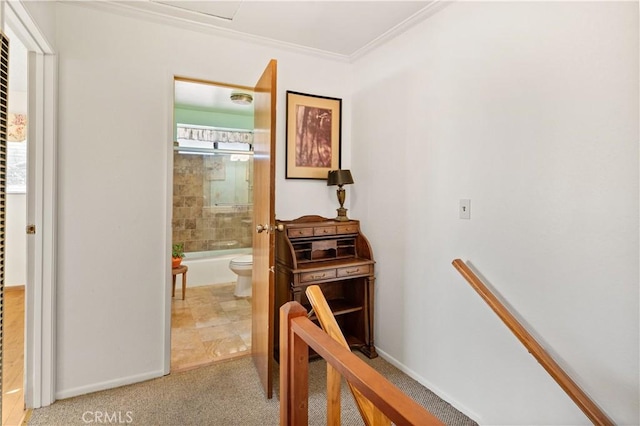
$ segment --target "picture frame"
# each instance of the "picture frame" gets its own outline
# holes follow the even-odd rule
[[[328,171],[339,169],[341,164],[341,113],[342,99],[290,91],[286,91],[286,179],[327,179]]]

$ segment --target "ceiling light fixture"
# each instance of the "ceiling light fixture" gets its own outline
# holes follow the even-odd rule
[[[251,94],[240,92],[232,92],[230,96],[231,101],[237,104],[243,105],[247,105],[251,104],[253,100],[253,96]]]

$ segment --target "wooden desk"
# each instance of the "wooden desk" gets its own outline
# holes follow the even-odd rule
[[[176,275],[182,274],[182,300],[185,300],[187,277],[188,266],[184,265],[181,265],[176,268],[172,268],[172,297],[175,297]]]
[[[289,301],[297,301],[310,310],[310,304],[305,293],[306,288],[313,284],[319,285],[350,347],[357,348],[370,358],[375,358],[377,354],[374,346],[373,331],[374,281],[374,262],[370,245],[360,230],[358,220],[338,221],[317,216],[306,216],[290,221],[277,221],[283,230],[276,233],[274,325],[279,323],[279,307]],[[276,325],[274,329],[274,353],[278,354],[279,340],[279,329]]]

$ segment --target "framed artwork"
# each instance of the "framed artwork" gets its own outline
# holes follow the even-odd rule
[[[287,91],[286,140],[286,179],[327,179],[328,170],[340,169],[341,133],[341,99]]]

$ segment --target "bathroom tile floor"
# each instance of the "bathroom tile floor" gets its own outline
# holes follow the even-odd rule
[[[171,372],[176,372],[206,365],[219,361],[250,354],[251,350],[251,298],[238,298],[233,295],[235,283],[186,288],[186,299],[182,301],[181,287],[176,284],[176,294],[172,302],[171,359]]]

